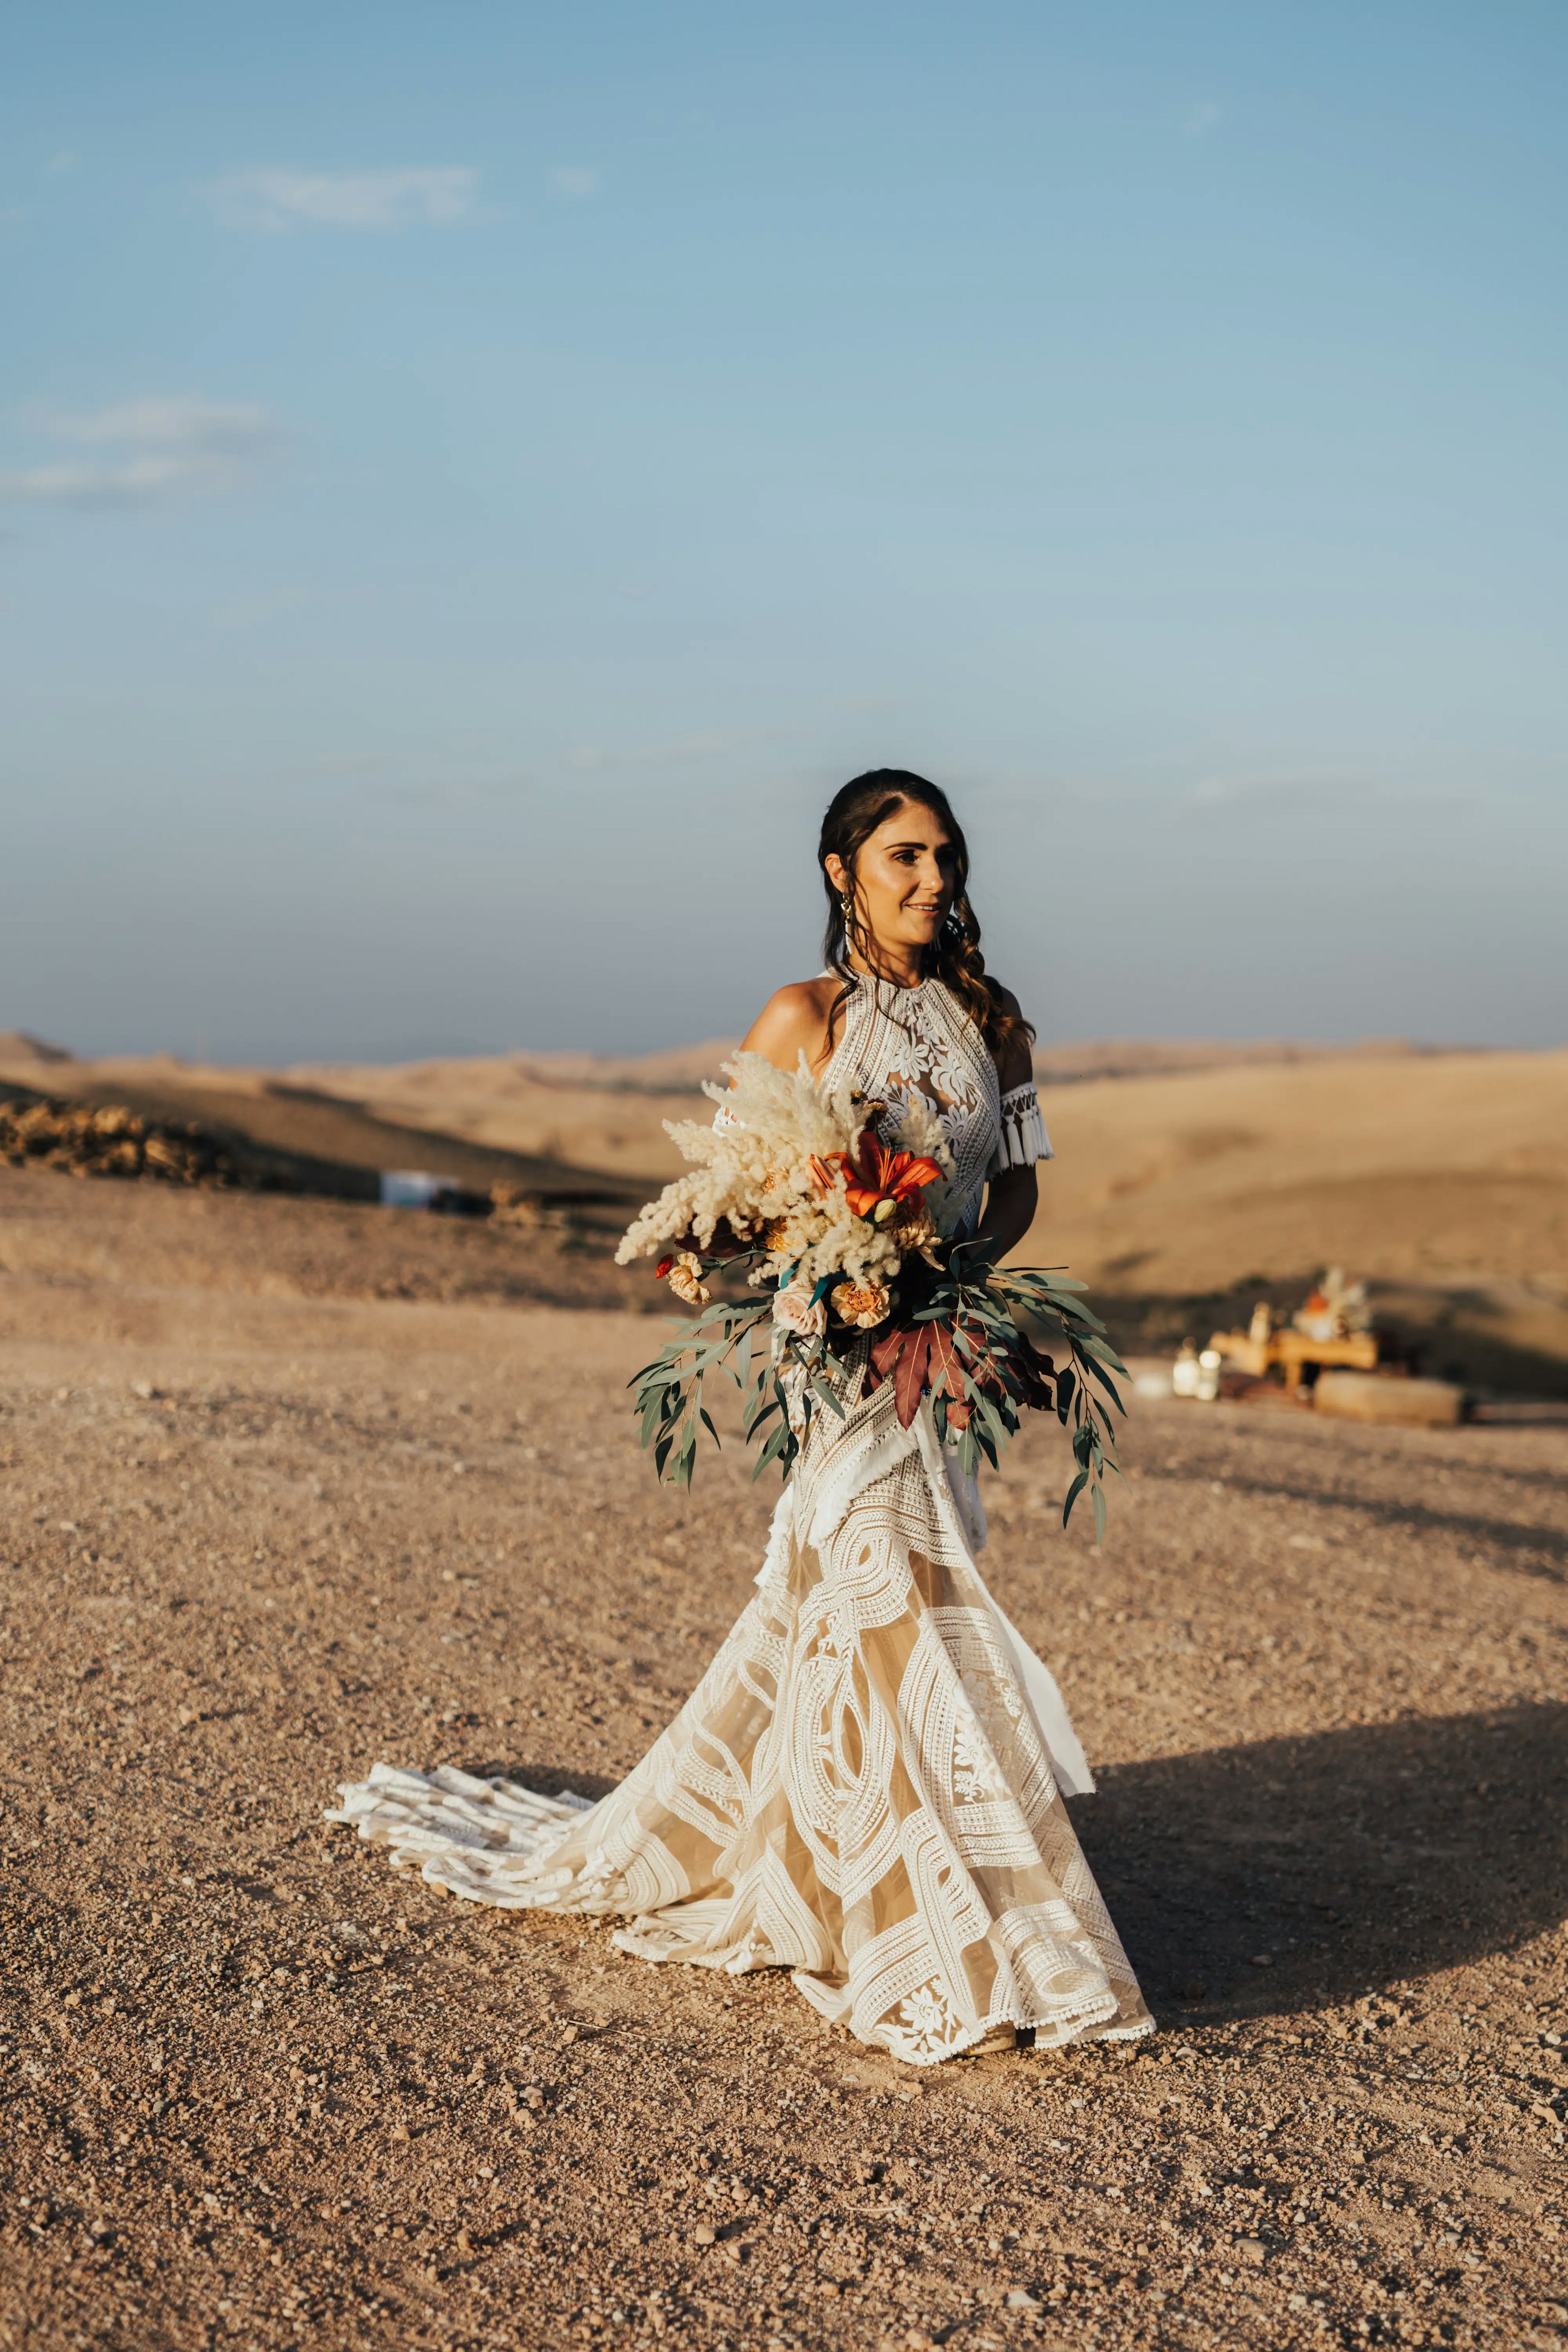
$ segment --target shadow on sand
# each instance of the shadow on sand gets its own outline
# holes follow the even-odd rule
[[[1511,1517],[1444,1509],[1408,1499],[1359,1495],[1334,1466],[1321,1480],[1272,1478],[1231,1471],[1226,1483],[1237,1495],[1306,1503],[1354,1514],[1375,1525],[1401,1528],[1489,1549],[1489,1566],[1558,1584],[1568,1582],[1568,1533],[1542,1524],[1539,1517]],[[1568,1486],[1560,1473],[1503,1469],[1525,1497],[1525,1509],[1533,1495],[1556,1496]],[[1207,1486],[1213,1473],[1205,1464],[1165,1465],[1161,1477],[1196,1486]],[[1499,1475],[1488,1465],[1488,1476]]]
[[[1445,1718],[1408,1718],[1120,1766],[1103,1773],[1098,1795],[1072,1803],[1075,1824],[1150,2001],[1161,2021],[1262,2017],[1342,2004],[1384,1983],[1503,1954],[1568,1917],[1568,1704],[1537,1703]],[[476,1760],[468,1769],[597,1799],[616,1785],[615,1780],[516,1759]]]
[[[1260,2017],[1341,2004],[1384,1983],[1497,1956],[1562,1923],[1568,1913],[1568,1705],[1541,1702],[1443,1718],[1409,1718],[1121,1766],[1102,1777],[1100,1793],[1071,1808],[1087,1853],[1157,2017]]]

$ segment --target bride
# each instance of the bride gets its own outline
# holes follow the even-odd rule
[[[938,1441],[928,1402],[902,1429],[890,1381],[862,1396],[863,1349],[841,1418],[816,1412],[775,1513],[755,1593],[681,1712],[623,1783],[595,1805],[442,1769],[428,1776],[379,1763],[330,1816],[389,1846],[393,1863],[483,1905],[618,1916],[617,1947],[647,1961],[682,1961],[733,1972],[784,1966],[806,2000],[860,2041],[919,2066],[981,2049],[1141,2035],[1153,2025],[1061,1801],[1094,1786],[1053,1680],[990,1598],[974,1560],[985,1537],[978,1491]],[[793,1074],[803,1052],[816,1078],[895,1105],[918,1088],[938,1109],[953,1159],[962,1232],[986,1232],[1005,1252],[1025,1237],[1036,1212],[1036,1163],[1051,1154],[1031,1080],[1030,1030],[1011,993],[986,974],[968,896],[965,841],[942,791],[915,775],[883,769],[847,783],[826,810],[818,853],[829,904],[826,973],[776,992],[752,1028],[745,1047]]]

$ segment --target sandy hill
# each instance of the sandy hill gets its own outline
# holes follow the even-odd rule
[[[1458,1281],[1479,1276],[1560,1290],[1568,1281],[1568,1054],[1419,1052],[1394,1042],[1349,1049],[1120,1044],[1054,1049],[1039,1055],[1042,1088],[1059,1157],[1046,1177],[1035,1249],[1068,1255],[1100,1286],[1143,1293],[1208,1293],[1258,1274],[1289,1278],[1337,1257],[1395,1281]],[[661,1122],[700,1109],[694,1085],[729,1049],[717,1043],[642,1064],[596,1064],[585,1056],[519,1056],[294,1073],[323,1091],[351,1097],[378,1117],[588,1166],[666,1175],[678,1166]]]
[[[1324,1059],[1290,1067],[1259,1066],[1094,1082],[1044,1091],[1058,1157],[1045,1181],[1044,1227],[1059,1231],[1100,1278],[1164,1288],[1209,1286],[1233,1270],[1309,1265],[1327,1255],[1361,1262],[1374,1251],[1382,1273],[1416,1278],[1488,1273],[1562,1286],[1568,1276],[1568,1052]]]
[[[1283,1304],[1323,1265],[1338,1262],[1373,1280],[1397,1310],[1461,1358],[1479,1338],[1498,1363],[1559,1387],[1568,1358],[1568,1053],[1420,1052],[1394,1042],[1353,1048],[1131,1043],[1055,1048],[1040,1055],[1044,1098],[1058,1157],[1042,1181],[1042,1212],[1025,1255],[1070,1265],[1105,1296],[1128,1302],[1123,1331],[1162,1345],[1236,1293],[1268,1291]],[[134,1099],[221,1119],[268,1145],[374,1166],[422,1165],[472,1181],[510,1172],[565,1186],[589,1171],[623,1198],[666,1178],[678,1165],[661,1122],[700,1111],[700,1081],[730,1050],[723,1040],[642,1059],[525,1054],[404,1064],[235,1071],[154,1057],[90,1061],[16,1035],[0,1038],[0,1076],[55,1094]]]
[[[681,1164],[664,1133],[663,1121],[701,1115],[701,1081],[716,1077],[736,1041],[719,1040],[638,1059],[578,1055],[518,1055],[434,1060],[393,1066],[362,1065],[302,1066],[285,1074],[287,1081],[356,1102],[378,1118],[470,1139],[496,1148],[556,1159],[590,1169],[665,1178]]]
[[[251,1175],[274,1174],[297,1190],[347,1198],[375,1198],[380,1171],[419,1168],[479,1195],[506,1185],[540,1202],[621,1208],[637,1204],[644,1183],[600,1164],[485,1138],[472,1129],[404,1120],[380,1106],[263,1071],[189,1065],[171,1055],[88,1059],[13,1032],[0,1034],[0,1091],[17,1089],[49,1099],[123,1105],[149,1121],[196,1122]]]
[[[1568,1379],[1568,1053],[1339,1057],[1292,1066],[1237,1067],[1046,1089],[1047,1112],[1059,1157],[1042,1180],[1042,1213],[1022,1255],[1068,1263],[1104,1296],[1143,1302],[1141,1338],[1163,1345],[1204,1324],[1200,1300],[1228,1323],[1251,1294],[1289,1305],[1314,1271],[1336,1262],[1373,1281],[1382,1310],[1423,1338],[1430,1368],[1561,1394]]]

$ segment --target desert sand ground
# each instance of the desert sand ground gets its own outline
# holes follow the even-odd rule
[[[1102,1783],[1073,1813],[1163,2029],[1140,2046],[989,2057],[913,2074],[821,2024],[784,1978],[650,1970],[586,1924],[457,1907],[321,1817],[336,1782],[384,1756],[599,1792],[626,1770],[686,1692],[750,1591],[772,1496],[734,1446],[703,1458],[693,1496],[658,1491],[626,1412],[625,1384],[657,1328],[558,1239],[322,1202],[197,1194],[0,1169],[4,1948],[0,1990],[0,2343],[21,2347],[689,2346],[710,2352],[808,2347],[1550,2346],[1568,2333],[1563,2130],[1568,1431],[1524,1419],[1435,1434],[1317,1423],[1310,1414],[1138,1402],[1105,1549],[1060,1529],[1061,1438],[1031,1429],[994,1484],[988,1572],[999,1599],[1059,1675]]]

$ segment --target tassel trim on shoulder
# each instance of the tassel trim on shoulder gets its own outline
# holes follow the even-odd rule
[[[1024,1168],[1055,1157],[1039,1106],[1037,1089],[1032,1083],[1007,1091],[1000,1100],[1000,1139],[986,1171],[991,1178],[1011,1168]]]

